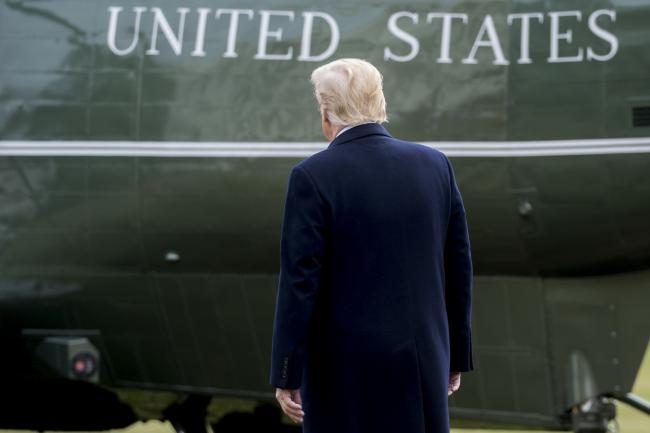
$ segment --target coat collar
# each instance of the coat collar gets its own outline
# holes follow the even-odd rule
[[[342,133],[329,144],[328,148],[362,138],[371,135],[382,135],[392,137],[386,129],[380,123],[369,123],[356,126]]]

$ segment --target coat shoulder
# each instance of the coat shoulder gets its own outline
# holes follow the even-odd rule
[[[318,151],[297,163],[296,166],[300,166],[302,168],[307,168],[313,164],[317,164],[330,158],[334,156],[333,153],[334,153],[332,148],[325,148]]]
[[[419,156],[427,156],[441,162],[447,163],[448,160],[446,155],[441,151],[431,146],[415,142],[397,139],[393,139],[397,144],[410,150],[415,153]]]
[[[336,157],[331,149],[326,148],[317,152],[302,160],[293,166],[293,169],[300,169],[307,172],[307,174],[312,175],[318,172],[321,167],[331,166],[334,161],[335,163]]]
[[[355,152],[350,152],[348,143],[335,147],[331,147],[323,149],[313,154],[294,165],[294,169],[298,168],[310,175],[319,178],[320,174],[329,173],[337,167],[344,167],[349,165],[351,160],[358,160],[362,157],[358,151],[365,143],[357,143],[361,146],[355,146]],[[399,154],[407,160],[421,162],[426,161],[444,171],[447,171],[451,164],[445,154],[441,151],[431,146],[392,137],[382,137],[381,141],[389,148],[389,154]]]

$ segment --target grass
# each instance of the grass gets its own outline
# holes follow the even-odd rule
[[[643,414],[639,411],[623,404],[617,405],[618,411],[619,431],[622,433],[646,433],[650,432],[650,416]],[[632,392],[650,402],[650,350],[646,350],[643,362],[639,373],[636,379]]]

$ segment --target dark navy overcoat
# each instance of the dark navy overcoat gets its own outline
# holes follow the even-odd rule
[[[450,371],[473,371],[471,330],[472,264],[465,210],[449,159],[441,152],[428,146],[394,139],[380,123],[363,124],[343,132],[324,149],[294,165],[290,172],[281,235],[281,256],[272,344],[270,384],[281,389],[300,389],[305,414],[303,424],[304,433],[449,433],[448,384]]]

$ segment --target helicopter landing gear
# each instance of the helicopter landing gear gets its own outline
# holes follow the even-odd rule
[[[574,406],[571,413],[571,420],[574,433],[618,433],[618,423],[616,420],[616,407],[614,399],[603,396],[599,396],[590,399],[581,404]]]

